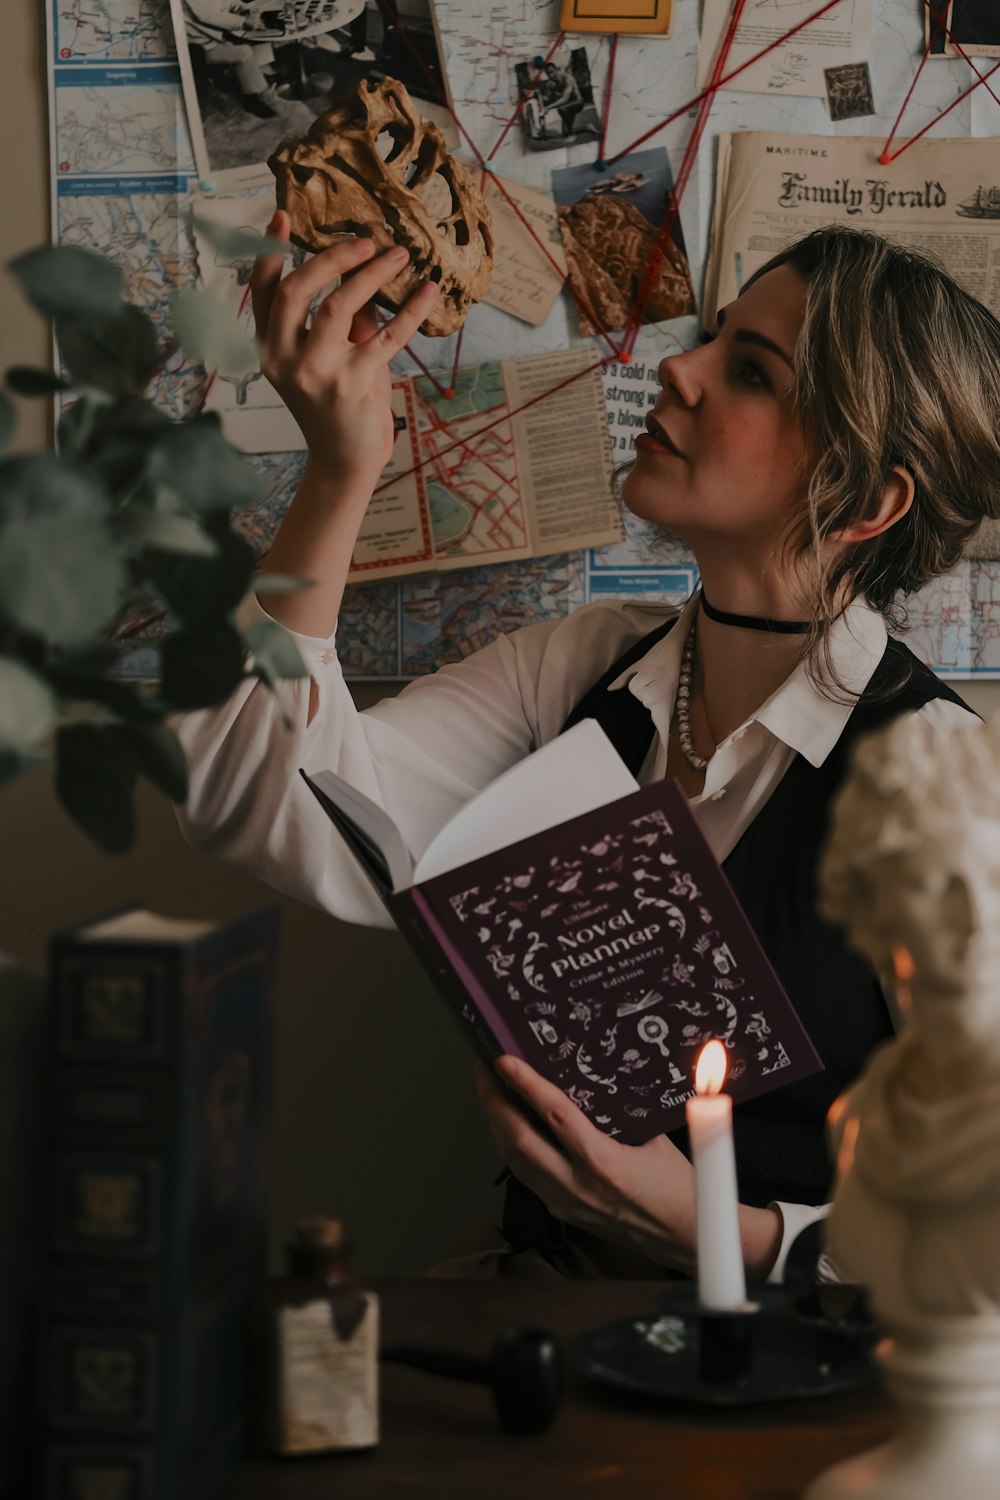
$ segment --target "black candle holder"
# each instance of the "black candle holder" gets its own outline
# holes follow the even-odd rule
[[[740,1308],[723,1311],[701,1307],[694,1284],[679,1283],[664,1290],[656,1313],[600,1327],[576,1341],[573,1351],[574,1368],[588,1379],[647,1396],[718,1406],[733,1406],[827,1395],[856,1388],[876,1380],[877,1372],[871,1356],[877,1336],[869,1317],[829,1318],[805,1303],[795,1290],[781,1286],[760,1288]]]

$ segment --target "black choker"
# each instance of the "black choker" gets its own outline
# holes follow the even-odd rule
[[[702,590],[700,598],[700,607],[708,618],[721,624],[756,630],[785,634],[806,634],[813,628],[812,622],[787,621],[727,612],[719,610],[710,605]]]

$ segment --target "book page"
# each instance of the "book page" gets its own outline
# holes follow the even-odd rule
[[[522,478],[533,555],[600,545],[621,538],[621,521],[613,489],[610,438],[600,374],[600,358],[592,346],[503,363],[503,376],[509,407],[518,413],[511,422]]]
[[[425,851],[414,869],[415,884],[620,798],[637,789],[637,783],[597,722],[588,718],[510,768],[475,797],[450,820]]]
[[[81,934],[88,940],[106,942],[154,942],[183,944],[207,935],[218,925],[215,921],[171,918],[139,908],[118,914],[80,929]]]

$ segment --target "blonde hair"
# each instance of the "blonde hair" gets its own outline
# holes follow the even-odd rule
[[[819,580],[813,648],[821,643],[843,606],[861,596],[896,627],[906,619],[901,599],[953,567],[983,519],[1000,517],[1000,322],[931,259],[866,231],[831,225],[813,232],[776,255],[757,271],[748,285],[780,266],[789,265],[808,283],[804,319],[794,352],[794,405],[808,442],[811,471],[805,478],[806,521],[788,540],[791,555],[813,553]],[[888,478],[897,464],[912,474],[916,492],[908,513],[876,537],[854,543],[830,558],[821,554],[821,543],[830,535],[877,514]]]

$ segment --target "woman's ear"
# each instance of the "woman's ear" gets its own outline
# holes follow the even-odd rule
[[[914,498],[915,484],[912,474],[903,466],[897,465],[891,470],[884,488],[877,513],[872,517],[832,534],[833,539],[847,543],[856,543],[866,541],[884,532],[904,517],[910,509]]]

